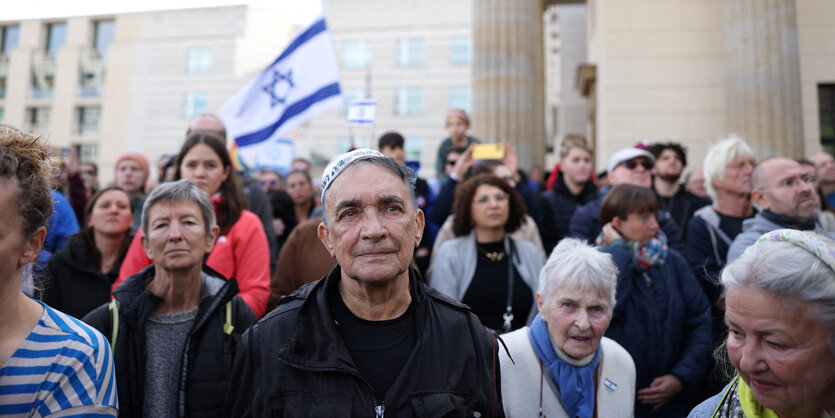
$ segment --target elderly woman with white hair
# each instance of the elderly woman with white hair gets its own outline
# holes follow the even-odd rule
[[[728,356],[736,371],[736,376],[720,393],[704,402],[692,411],[688,417],[731,417],[735,418],[774,417],[784,418],[807,417],[831,417],[835,411],[835,242],[812,232],[781,229],[767,233],[722,271],[721,279],[726,295],[725,321],[729,328],[726,344]]]
[[[502,393],[505,413],[509,417],[547,416],[552,417],[632,417],[635,394],[635,365],[629,353],[615,341],[603,336],[610,322],[615,304],[618,271],[610,255],[600,252],[579,240],[567,238],[559,243],[540,272],[536,301],[539,313],[530,325],[502,336],[511,355],[501,352]]]

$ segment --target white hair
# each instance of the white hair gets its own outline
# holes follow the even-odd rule
[[[822,325],[827,330],[830,349],[835,355],[835,271],[826,263],[811,252],[792,243],[784,241],[761,241],[748,248],[743,254],[722,271],[721,282],[725,288],[751,287],[767,291],[779,297],[793,298],[810,307],[809,313],[812,320]],[[835,248],[835,242],[820,235],[813,234],[828,246]]]
[[[711,147],[706,154],[702,167],[704,176],[704,184],[708,194],[714,203],[718,201],[718,191],[713,183],[715,179],[719,181],[724,180],[726,172],[726,168],[737,156],[753,156],[753,151],[749,145],[739,136],[735,134],[730,134],[719,138],[718,142]]]
[[[540,272],[539,281],[537,292],[543,300],[546,305],[556,289],[563,288],[576,289],[584,291],[594,288],[600,296],[608,299],[610,314],[614,308],[616,293],[618,270],[610,254],[601,252],[581,240],[572,238],[564,238],[554,249]]]

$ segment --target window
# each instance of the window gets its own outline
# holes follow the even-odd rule
[[[370,64],[371,58],[371,47],[369,41],[345,41],[342,46],[342,65],[344,69],[364,69]]]
[[[835,84],[818,84],[818,90],[820,125],[821,142],[825,144],[835,144]]]
[[[0,123],[2,123],[4,118],[4,108],[0,107]]]
[[[190,118],[205,113],[207,110],[208,104],[207,93],[203,92],[186,92],[184,98],[183,116],[186,118]]]
[[[395,115],[408,116],[420,115],[423,114],[424,102],[424,98],[423,89],[419,87],[397,87],[395,94],[395,100],[394,111]]]
[[[50,120],[50,108],[46,107],[34,107],[26,109],[26,117],[24,129],[26,132],[35,135],[45,134],[48,132]]]
[[[203,47],[199,48],[191,48],[187,50],[186,73],[191,74],[204,74],[209,72],[212,64],[212,57],[210,48]]]
[[[7,81],[6,77],[0,77],[0,98],[4,98],[6,93]]]
[[[80,136],[88,137],[91,136],[97,136],[99,132],[99,124],[101,112],[101,108],[98,106],[88,106],[86,107],[81,107],[77,108],[76,133]]]
[[[101,58],[106,58],[109,45],[114,40],[115,34],[115,20],[101,20],[94,22],[94,33],[93,46]]]
[[[74,145],[76,149],[76,153],[79,161],[90,162],[97,161],[98,159],[99,146],[95,143],[88,143],[86,144],[78,144]]]
[[[421,157],[422,150],[423,144],[423,139],[420,137],[405,137],[405,152],[407,161],[420,161]]]
[[[44,70],[39,67],[33,66],[31,85],[30,94],[30,98],[35,99],[50,99],[53,97],[54,79],[54,73]]]
[[[469,113],[470,113],[470,92],[471,90],[469,86],[451,86],[449,93],[449,107],[455,109],[462,109]]]
[[[19,26],[5,26],[0,33],[0,53],[5,56],[9,55],[13,49],[15,49],[18,44],[19,40]]]
[[[396,60],[396,64],[401,67],[416,66],[420,66],[424,65],[425,59],[425,43],[423,39],[401,39],[397,41]]]
[[[60,22],[62,23],[52,23],[47,25],[47,33],[45,49],[46,53],[51,56],[56,56],[61,46],[65,43],[66,37],[66,23]]]
[[[450,60],[451,64],[458,65],[469,65],[471,60],[471,39],[468,37],[456,37],[451,40]]]

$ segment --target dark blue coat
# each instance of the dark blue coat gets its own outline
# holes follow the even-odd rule
[[[611,323],[605,335],[621,344],[632,355],[636,368],[636,389],[640,390],[650,386],[653,379],[670,373],[678,378],[685,389],[657,411],[635,399],[636,417],[684,417],[697,402],[709,364],[712,324],[708,315],[709,307],[708,301],[683,257],[675,250],[669,249],[665,264],[652,267],[649,271],[651,286],[636,267],[632,254],[627,247],[620,245],[610,245],[600,250],[611,255],[619,270],[616,298],[617,302]]]
[[[570,233],[569,236],[577,238],[584,239],[590,243],[594,243],[596,239],[602,230],[599,219],[599,214],[604,194],[601,193],[597,198],[586,204],[576,209],[572,218],[569,229]],[[678,251],[684,254],[685,246],[681,234],[678,228],[669,213],[665,211],[659,210],[656,215],[660,227],[667,237],[669,247]]]

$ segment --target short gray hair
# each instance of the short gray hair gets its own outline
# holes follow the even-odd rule
[[[608,298],[610,314],[615,307],[618,270],[610,254],[601,252],[581,240],[573,238],[564,238],[554,249],[540,272],[538,289],[537,290],[546,305],[555,290],[564,287],[584,291],[589,290],[592,285],[601,297]]]
[[[733,134],[721,137],[717,143],[710,147],[705,156],[702,168],[703,169],[704,183],[707,193],[713,202],[718,202],[719,192],[713,184],[713,180],[724,180],[726,172],[726,167],[738,156],[753,156],[753,150],[740,136]]]
[[[830,349],[835,355],[835,271],[826,263],[809,251],[789,242],[783,241],[759,241],[747,249],[740,257],[724,268],[721,274],[721,282],[726,289],[730,288],[751,287],[767,291],[779,297],[793,298],[810,306],[810,314],[813,320],[819,323],[827,330]],[[818,234],[808,233],[834,249],[835,242]]]
[[[344,172],[354,166],[364,163],[371,163],[386,169],[398,176],[408,187],[411,201],[416,214],[418,209],[416,197],[415,188],[417,177],[414,171],[405,165],[401,165],[391,158],[383,156],[367,156],[360,159],[354,160],[347,163],[340,171],[344,176]],[[331,190],[329,186],[323,192],[321,197],[322,215],[322,223],[327,225],[327,211],[326,200]],[[336,180],[334,177],[331,182]]]
[[[217,224],[216,217],[212,203],[206,194],[186,179],[176,181],[163,183],[155,188],[147,197],[143,205],[142,212],[141,226],[146,235],[148,234],[149,213],[151,208],[155,205],[162,203],[173,202],[193,202],[197,204],[201,212],[205,226],[207,237],[211,231]]]

